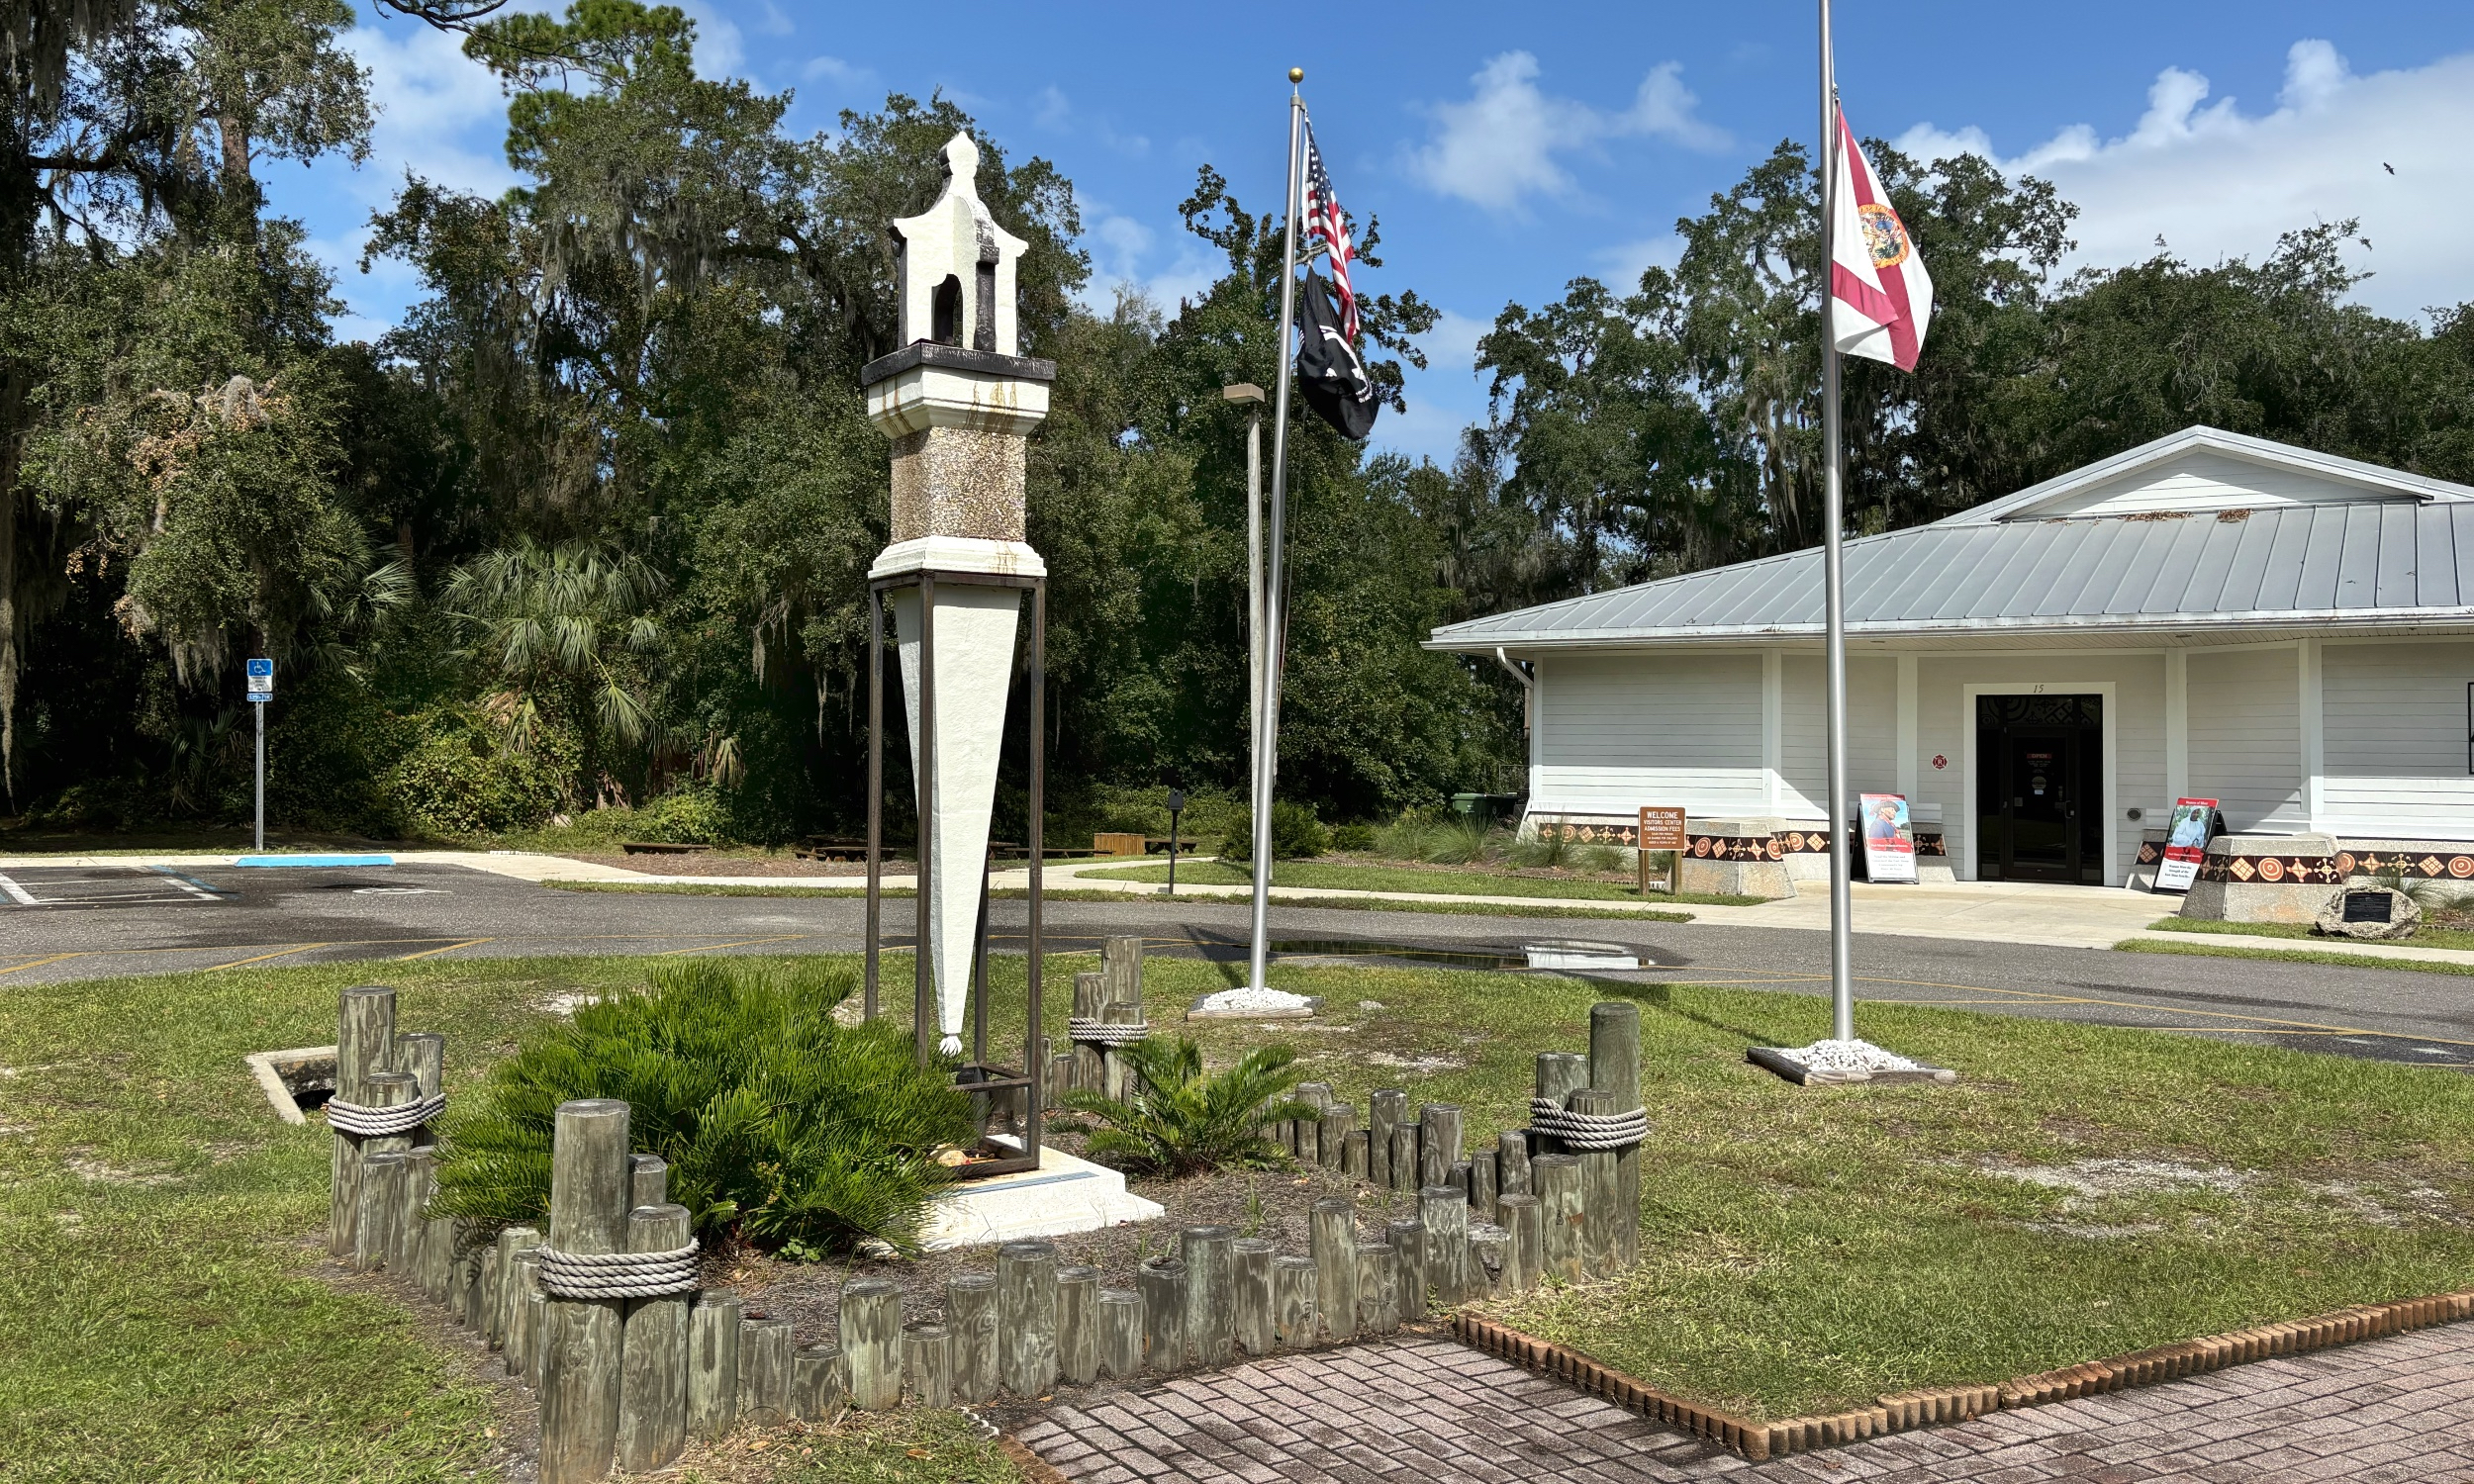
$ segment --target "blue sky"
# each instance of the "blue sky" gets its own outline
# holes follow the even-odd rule
[[[1258,211],[1279,199],[1287,65],[1301,65],[1318,138],[1345,206],[1380,217],[1385,268],[1361,280],[1375,290],[1413,288],[1445,312],[1405,416],[1378,425],[1377,445],[1448,459],[1459,427],[1485,415],[1484,385],[1471,371],[1473,341],[1508,301],[1537,306],[1583,273],[1627,285],[1645,263],[1670,259],[1672,227],[1784,138],[1816,135],[1814,7],[1807,3],[1211,7],[1113,4],[812,6],[778,0],[695,0],[702,69],[797,92],[794,129],[829,132],[839,110],[941,89],[976,114],[1011,154],[1044,154],[1076,181],[1095,265],[1094,302],[1131,281],[1169,307],[1215,272],[1209,249],[1183,234],[1175,209],[1206,160]],[[1848,1],[1837,12],[1841,92],[1856,131],[1936,154],[1967,148],[2051,179],[2083,207],[2076,263],[2114,265],[2152,253],[2156,236],[2193,260],[2264,253],[2283,229],[2358,216],[2364,302],[2401,316],[2474,297],[2474,5],[2405,0],[2339,7],[2273,0],[2085,1],[2072,6]],[[351,308],[344,334],[372,334],[399,317],[419,286],[398,264],[357,271],[364,225],[410,172],[487,194],[514,183],[502,153],[504,98],[453,43],[399,17],[366,16],[353,39],[382,110],[372,161],[270,169],[275,208],[307,223]]]

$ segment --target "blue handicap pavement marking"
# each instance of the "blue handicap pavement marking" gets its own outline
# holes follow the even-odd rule
[[[286,854],[241,856],[235,860],[234,866],[243,868],[315,867],[324,868],[387,867],[396,863],[390,854]]]

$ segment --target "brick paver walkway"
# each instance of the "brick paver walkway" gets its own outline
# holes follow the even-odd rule
[[[2066,1478],[2117,1483],[2162,1479],[2247,1484],[2287,1480],[2474,1481],[2474,1326],[2451,1326],[2302,1356],[2261,1361],[2172,1383],[2017,1411],[1754,1465],[1450,1341],[1420,1340],[1281,1358],[1057,1406],[1017,1431],[1021,1440],[1077,1484],[1138,1484],[1167,1479],[1265,1484],[1440,1484],[1446,1481],[1559,1480],[1582,1484],[1647,1484],[1758,1472],[1759,1480],[1962,1481],[1995,1484]]]

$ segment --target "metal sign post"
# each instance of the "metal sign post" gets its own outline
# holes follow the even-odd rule
[[[263,852],[264,847],[265,801],[265,705],[274,694],[273,661],[269,658],[250,658],[245,661],[245,693],[255,714],[254,810],[253,849]]]

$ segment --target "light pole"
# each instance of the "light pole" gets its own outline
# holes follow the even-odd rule
[[[1247,477],[1249,721],[1250,799],[1259,810],[1269,790],[1263,775],[1266,767],[1265,723],[1269,708],[1266,685],[1270,661],[1264,568],[1261,416],[1265,393],[1253,383],[1238,383],[1223,388],[1225,400],[1248,407]],[[1263,987],[1268,938],[1268,862],[1254,862],[1250,946],[1251,986]]]
[[[1179,845],[1179,820],[1187,800],[1181,789],[1173,787],[1167,796],[1167,804],[1171,817],[1171,827],[1169,839],[1169,864],[1167,892],[1173,896],[1175,888],[1175,879]]]

